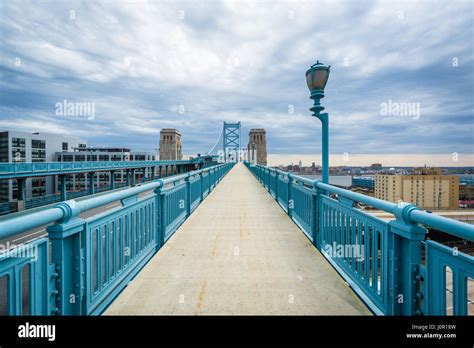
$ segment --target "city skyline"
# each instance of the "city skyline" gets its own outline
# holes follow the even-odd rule
[[[219,134],[222,121],[242,121],[245,141],[249,128],[266,128],[269,160],[274,156],[298,157],[320,153],[320,124],[309,113],[311,104],[303,73],[317,58],[333,66],[323,102],[330,115],[330,141],[331,165],[336,165],[344,153],[355,153],[374,158],[366,161],[385,162],[376,154],[393,155],[393,164],[402,163],[407,154],[417,153],[430,159],[428,165],[448,165],[452,153],[463,154],[454,165],[473,164],[473,89],[474,67],[473,42],[469,38],[472,1],[457,1],[446,4],[433,1],[392,3],[388,1],[342,2],[338,6],[304,1],[271,3],[233,2],[205,2],[198,8],[189,3],[139,2],[129,3],[30,3],[28,12],[17,2],[2,2],[0,71],[2,75],[0,117],[2,129],[84,136],[95,146],[115,146],[119,144],[141,151],[155,150],[161,128],[177,128],[183,133],[183,154],[204,153],[212,147]],[[86,103],[85,114],[78,113],[77,105]],[[69,103],[73,113],[67,113]]]
[[[347,167],[369,166],[374,163],[380,163],[385,167],[406,167],[430,166],[437,167],[474,167],[474,153],[431,154],[367,154],[345,153],[330,153],[330,166],[349,166]],[[303,166],[311,166],[313,162],[319,167],[321,164],[321,154],[268,154],[268,166],[290,165],[292,164],[297,165],[301,161]],[[158,143],[153,149],[140,151],[155,152],[158,154]],[[183,152],[183,158],[190,158],[196,155]],[[4,129],[0,128],[0,131],[4,131],[23,132],[15,129]],[[98,146],[89,143],[89,147],[101,148],[106,146]],[[48,132],[41,132],[42,135],[55,135]],[[79,137],[69,136],[71,138],[81,139]],[[130,151],[138,151],[131,147]]]
[[[425,165],[436,167],[474,167],[474,154],[405,154],[401,155],[397,154],[372,154],[330,153],[330,166],[369,166],[374,163],[380,163],[385,167],[420,167]],[[303,166],[311,166],[313,161],[317,165],[321,165],[321,154],[298,154],[286,155],[268,154],[268,165],[272,166],[296,164],[301,160]]]

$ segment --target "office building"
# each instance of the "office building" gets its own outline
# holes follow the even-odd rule
[[[16,131],[0,131],[0,162],[51,162],[55,161],[56,152],[61,151],[65,151],[74,147],[87,146],[87,141],[74,136],[69,136],[39,132],[32,133]],[[55,193],[54,177],[40,177],[27,179],[25,186],[25,194],[27,198],[51,194]],[[18,192],[16,180],[4,180],[0,182],[0,202],[8,202],[17,199]]]
[[[156,161],[157,154],[153,152],[132,152],[129,148],[113,147],[92,147],[80,146],[72,149],[72,151],[65,151],[57,152],[55,160],[59,162],[106,161]],[[79,191],[84,189],[88,189],[89,180],[88,176],[91,174],[84,173],[82,174],[72,174],[67,176],[66,181],[66,187],[68,191]],[[108,187],[110,182],[110,172],[96,172],[94,180],[95,185],[98,189]],[[140,182],[142,178],[151,176],[150,168],[139,170],[135,170],[135,181]],[[126,182],[126,178],[125,171],[118,171],[114,174],[117,187]],[[59,190],[59,181],[56,185],[57,192]]]

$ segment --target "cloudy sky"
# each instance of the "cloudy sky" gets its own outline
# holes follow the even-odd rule
[[[0,128],[77,135],[96,146],[127,146],[135,150],[155,151],[160,128],[178,128],[183,135],[184,153],[204,153],[213,146],[222,128],[222,121],[242,121],[243,144],[247,143],[248,129],[257,127],[266,129],[269,153],[273,164],[303,159],[304,165],[320,158],[320,124],[308,111],[311,104],[304,76],[306,69],[318,59],[332,67],[323,103],[330,114],[330,140],[331,164],[355,165],[377,161],[389,165],[419,163],[454,165],[474,165],[474,62],[473,1],[285,1],[2,1],[0,5]],[[65,100],[72,103],[94,103],[94,117],[58,114],[56,104]],[[396,107],[412,105],[406,114],[397,114]]]

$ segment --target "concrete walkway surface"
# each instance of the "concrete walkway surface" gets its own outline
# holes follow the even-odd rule
[[[190,315],[220,314],[225,315],[265,314],[276,315],[292,314],[303,315],[371,315],[366,307],[275,201],[258,182],[243,164],[238,163],[134,279],[130,283],[105,312],[106,315],[167,315],[171,314]]]

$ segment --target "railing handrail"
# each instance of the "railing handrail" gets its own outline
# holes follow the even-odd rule
[[[130,164],[137,163],[177,163],[181,164],[185,163],[196,162],[199,158],[194,159],[184,160],[133,160],[125,161],[127,160],[113,161],[56,161],[34,162],[0,162],[0,165],[44,165],[53,164],[57,165],[64,164],[73,164],[71,163],[83,165],[102,163],[114,163],[112,164],[121,163],[132,163]]]
[[[16,174],[35,173],[53,171],[65,172],[87,170],[96,170],[100,171],[115,168],[119,170],[122,168],[140,168],[160,166],[192,164],[203,162],[199,157],[195,159],[185,160],[153,160],[149,161],[145,160],[135,161],[88,161],[72,162],[68,161],[58,162],[0,162],[0,175],[5,176]]]
[[[0,239],[6,238],[15,234],[24,232],[42,225],[54,222],[59,222],[70,217],[106,204],[132,196],[134,196],[146,191],[164,186],[168,184],[178,182],[192,176],[212,171],[218,168],[225,166],[227,164],[219,164],[217,165],[191,172],[160,179],[144,184],[108,194],[102,196],[89,198],[81,201],[70,200],[59,202],[56,206],[38,212],[0,221]]]
[[[250,163],[250,165],[254,165],[270,172],[274,172],[280,175],[311,185],[316,188],[340,195],[356,202],[360,202],[395,215],[396,218],[402,219],[407,223],[415,224],[419,223],[424,224],[460,238],[474,241],[474,226],[462,222],[447,218],[423,211],[414,205],[405,202],[395,203],[368,196],[338,187],[324,183],[319,180],[314,180],[266,166]]]

